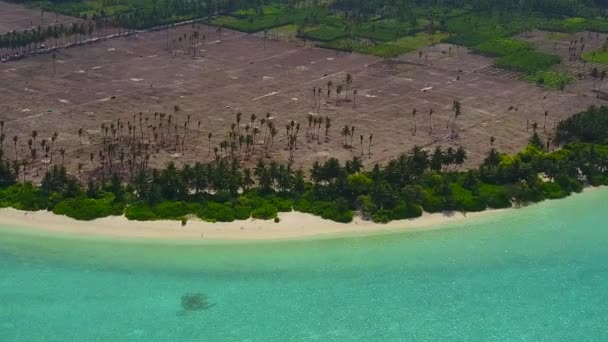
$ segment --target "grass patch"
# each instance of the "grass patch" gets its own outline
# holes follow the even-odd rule
[[[326,8],[311,8],[289,9],[288,7],[280,5],[264,6],[262,13],[255,13],[252,9],[235,11],[229,15],[220,16],[212,20],[212,25],[220,26],[244,32],[251,33],[288,25],[299,25],[319,23],[330,14]]]
[[[396,57],[405,53],[411,52],[440,42],[449,37],[448,33],[439,32],[434,34],[423,33],[419,33],[413,36],[403,37],[397,40],[385,43],[377,44],[370,43],[366,44],[360,41],[341,42],[344,44],[351,44],[350,49],[356,52],[373,55],[386,58]]]
[[[384,19],[382,20],[373,21],[356,26],[353,31],[353,36],[366,39],[373,41],[386,42],[396,40],[401,37],[410,35],[422,30],[429,24],[429,21],[425,19],[418,19],[415,23],[411,22],[401,22],[397,20],[389,19]]]
[[[539,71],[535,73],[530,75],[523,75],[522,80],[534,83],[538,85],[553,89],[560,89],[564,86],[574,81],[574,78],[568,75],[559,72],[553,71]]]
[[[505,56],[511,54],[518,53],[524,51],[529,51],[534,50],[534,46],[531,43],[519,40],[508,38],[497,38],[488,40],[474,46],[472,49],[474,52],[492,56]]]
[[[583,60],[585,61],[603,64],[608,64],[608,51],[604,51],[600,50],[598,51],[594,51],[584,52],[582,56]]]
[[[551,40],[558,41],[562,41],[567,40],[570,36],[569,34],[562,32],[550,32],[546,35],[546,39]]]
[[[326,42],[337,40],[346,37],[348,34],[344,28],[340,28],[324,24],[322,24],[317,26],[304,29],[300,34],[300,36],[305,38],[319,41]]]
[[[529,74],[534,74],[540,71],[546,70],[556,64],[560,64],[560,60],[559,56],[547,54],[536,51],[521,51],[516,53],[511,54],[501,57],[496,60],[496,66],[502,68],[516,70],[525,72]]]

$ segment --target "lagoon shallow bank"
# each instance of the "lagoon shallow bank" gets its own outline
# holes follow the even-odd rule
[[[608,190],[600,189],[562,200],[545,202],[529,207],[446,224],[446,229],[382,235],[276,242],[195,244],[188,242],[111,239],[104,237],[22,233],[15,227],[0,228],[0,336],[9,341],[56,340],[146,340],[265,341],[442,340],[459,341],[468,340],[505,341],[606,340],[608,336],[604,328],[608,323],[608,265]],[[181,305],[182,296],[191,293],[205,294],[212,306],[206,310],[183,313]]]

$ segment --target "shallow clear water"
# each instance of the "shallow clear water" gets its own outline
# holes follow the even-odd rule
[[[134,241],[118,241],[60,236],[36,236],[6,227],[0,228],[0,340],[7,341],[426,341],[607,341],[608,335],[608,190],[604,189],[467,222],[451,224],[450,229],[411,233],[337,239],[257,244],[222,244],[204,245]],[[183,313],[180,298],[187,293],[204,293],[213,305],[207,310]]]

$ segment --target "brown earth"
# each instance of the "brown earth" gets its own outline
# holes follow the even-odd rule
[[[30,8],[20,5],[0,1],[0,34],[3,33],[15,30],[20,31],[35,28],[39,26],[46,26],[54,24],[69,23],[77,19],[70,17],[64,16],[60,14],[48,12],[41,13],[40,8]]]
[[[419,59],[417,52],[392,60],[357,54],[346,54],[318,48],[303,48],[291,43],[268,40],[264,46],[262,37],[225,30],[219,35],[214,28],[200,30],[208,38],[198,44],[196,57],[187,55],[179,48],[167,51],[167,31],[151,32],[58,51],[55,76],[51,55],[39,55],[0,65],[0,119],[6,121],[6,149],[9,156],[13,155],[12,135],[20,137],[17,147],[19,158],[29,156],[27,141],[34,129],[38,131],[38,141],[57,132],[59,136],[56,146],[66,148],[66,162],[72,171],[80,161],[90,171],[89,153],[100,151],[101,123],[134,121],[132,116],[140,112],[153,124],[153,112],[163,112],[177,116],[181,131],[186,116],[191,115],[191,124],[187,136],[185,154],[179,155],[168,149],[152,156],[151,165],[162,166],[169,160],[180,162],[210,161],[214,156],[208,154],[207,133],[213,132],[212,148],[224,140],[237,112],[243,112],[241,133],[252,112],[260,118],[270,112],[279,131],[272,152],[272,159],[287,160],[285,124],[292,120],[300,122],[302,127],[294,162],[295,166],[307,169],[313,161],[334,157],[345,160],[360,154],[359,135],[364,135],[366,155],[368,134],[373,133],[372,156],[363,158],[366,165],[386,161],[418,145],[431,149],[437,144],[444,146],[463,146],[470,156],[465,167],[478,164],[489,149],[490,136],[496,137],[495,145],[500,151],[513,153],[524,147],[533,130],[525,128],[527,123],[539,122],[539,133],[549,133],[556,122],[599,102],[590,92],[548,90],[517,80],[517,73],[492,68],[492,59],[468,53],[466,49],[453,47],[450,57],[449,45],[441,44],[425,49],[428,58]],[[331,117],[332,123],[327,141],[322,134],[320,141],[305,136],[308,114]],[[337,105],[334,91],[330,99],[326,98],[327,81],[343,85],[348,72],[353,78],[348,101],[344,99]],[[457,121],[457,139],[451,139],[447,128],[454,100],[462,101],[462,114]],[[346,125],[356,127],[352,149],[346,149],[340,131]],[[312,87],[322,87],[322,103],[319,113],[313,108]],[[188,24],[174,31],[170,40],[193,30]],[[78,128],[84,128],[85,151],[79,152]],[[198,120],[202,123],[197,149],[193,150],[198,134],[196,130]],[[417,109],[417,131],[414,135],[413,109]],[[432,108],[434,131],[430,133],[429,112]],[[358,91],[356,106],[351,102],[354,88]],[[550,114],[544,129],[545,110]],[[174,105],[180,106],[180,111],[174,115]],[[258,160],[258,155],[250,158],[250,164]],[[151,135],[146,129],[145,140]]]

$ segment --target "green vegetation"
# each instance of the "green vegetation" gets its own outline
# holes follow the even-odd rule
[[[534,83],[540,86],[544,86],[548,88],[555,89],[563,89],[564,86],[574,81],[574,78],[568,75],[555,71],[538,71],[537,73],[524,75],[522,78],[523,80]]]
[[[54,214],[63,215],[79,220],[92,220],[98,218],[114,215],[122,215],[124,210],[123,203],[115,201],[114,194],[108,194],[103,197],[98,199],[94,198],[83,197],[69,198],[63,200],[55,205],[52,210]]]
[[[587,111],[573,115],[573,116],[559,123],[556,138],[559,143],[582,142],[588,142],[598,144],[608,144],[608,107],[590,107]]]
[[[274,4],[266,6],[257,11],[250,8],[246,9],[237,10],[228,15],[223,15],[215,18],[210,22],[214,25],[249,33],[261,31],[291,24],[301,24],[313,18],[325,17],[330,13],[322,8],[310,8],[292,9],[287,6]]]
[[[605,18],[591,17],[586,18],[580,17],[569,17],[560,19],[554,18],[550,18],[539,24],[539,28],[545,30],[570,33],[582,32],[587,30],[597,32],[608,32],[608,23]]]
[[[605,49],[597,51],[593,51],[583,52],[582,57],[584,61],[597,63],[604,64],[608,64],[608,50]]]
[[[496,62],[496,67],[519,70],[528,74],[527,80],[546,81],[545,86],[558,88],[567,80],[563,77],[554,82],[556,74],[536,75],[551,70],[551,66],[560,62],[559,57],[538,52],[532,44],[518,40],[512,37],[538,28],[562,32],[577,32],[585,30],[608,32],[608,22],[605,18],[605,3],[592,0],[576,0],[503,2],[495,0],[467,0],[428,4],[415,0],[394,1],[382,0],[365,1],[338,0],[327,3],[300,1],[273,0],[266,2],[244,2],[205,0],[190,2],[163,0],[114,0],[109,2],[100,0],[65,0],[46,5],[47,10],[55,10],[86,19],[82,22],[60,34],[66,39],[72,37],[76,40],[102,35],[105,27],[146,28],[194,18],[206,18],[206,23],[218,26],[218,36],[223,27],[246,32],[271,32],[277,28],[287,28],[299,38],[315,42],[318,46],[351,52],[356,52],[391,58],[444,41],[466,46],[476,52],[500,58]],[[14,56],[56,40],[56,33],[42,29],[0,36],[0,55]],[[605,62],[606,57],[601,54],[594,55],[587,53],[584,58],[591,61]],[[280,36],[272,33],[269,38]]]
[[[525,72],[529,74],[532,74],[547,70],[554,65],[560,63],[560,58],[555,55],[551,55],[535,51],[521,51],[501,57],[496,60],[496,66],[507,69],[512,69]]]
[[[517,53],[530,51],[534,49],[534,46],[530,43],[519,40],[508,38],[497,38],[488,40],[478,44],[472,47],[472,50],[478,53],[485,54],[498,57],[505,56]]]
[[[321,44],[321,46],[335,49],[343,51],[356,52],[373,55],[386,58],[396,57],[402,54],[414,51],[420,48],[435,44],[443,40],[449,36],[445,33],[439,32],[432,34],[422,32],[412,36],[403,37],[393,41],[375,44],[367,40],[346,38],[337,40],[329,43]]]
[[[410,36],[400,38],[394,41],[378,44],[362,45],[353,49],[353,51],[374,55],[387,58],[392,57],[396,57],[405,53],[415,51],[420,48],[435,44],[440,42],[449,36],[447,33],[438,32],[433,34],[423,33],[425,32]]]
[[[40,186],[18,182],[19,170],[4,158],[4,149],[0,149],[0,206],[29,210],[48,210],[80,220],[90,220],[100,217],[125,214],[130,220],[177,220],[185,224],[192,215],[209,222],[227,222],[252,218],[273,221],[279,212],[300,211],[338,222],[350,223],[355,212],[368,219],[379,222],[419,217],[423,210],[430,212],[457,211],[467,212],[482,211],[488,208],[508,208],[514,203],[524,204],[548,199],[561,198],[582,190],[584,184],[608,185],[608,107],[591,108],[559,123],[554,143],[565,144],[559,151],[547,152],[551,145],[542,141],[535,131],[527,148],[513,156],[500,153],[491,147],[480,168],[466,171],[454,171],[467,159],[463,148],[443,150],[439,147],[430,153],[417,147],[382,166],[376,164],[371,170],[363,171],[361,160],[357,157],[343,164],[332,158],[323,163],[315,162],[309,171],[311,181],[305,181],[303,172],[275,162],[259,162],[253,171],[242,167],[236,158],[230,162],[221,158],[208,164],[185,165],[181,170],[171,163],[163,170],[143,170],[127,185],[116,175],[105,181],[89,181],[86,189],[61,166],[55,165],[46,173]]]

